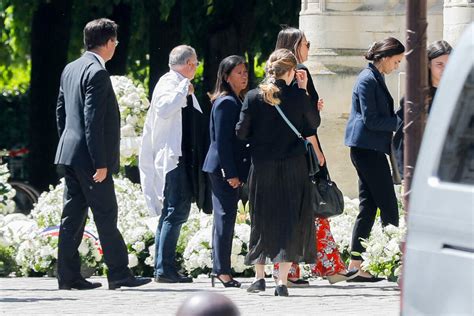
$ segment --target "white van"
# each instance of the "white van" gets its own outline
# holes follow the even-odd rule
[[[419,157],[417,161],[408,213],[408,232],[405,251],[402,284],[401,315],[474,315],[474,130],[474,22],[468,28],[454,49],[446,68],[436,95],[425,131]]]

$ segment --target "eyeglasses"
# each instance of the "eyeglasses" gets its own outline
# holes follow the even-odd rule
[[[197,61],[195,63],[191,62],[193,64],[197,67],[199,67],[200,63],[197,59]]]
[[[119,41],[118,40],[114,40],[114,41],[115,46],[116,48],[119,43]]]

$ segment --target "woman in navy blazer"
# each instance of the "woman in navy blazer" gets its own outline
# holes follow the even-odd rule
[[[350,269],[358,268],[361,274],[348,282],[375,282],[381,280],[360,269],[362,261],[360,254],[365,251],[361,243],[360,238],[368,238],[376,217],[377,209],[380,209],[381,219],[384,226],[391,224],[397,227],[399,222],[398,213],[398,206],[394,190],[390,169],[386,155],[390,154],[392,136],[397,126],[397,118],[394,112],[393,100],[385,83],[384,74],[388,74],[397,68],[403,57],[405,48],[397,39],[390,37],[374,43],[365,55],[366,60],[373,61],[359,75],[353,90],[351,113],[346,127],[345,144],[350,147],[350,153],[352,162],[357,171],[359,179],[359,212],[353,230]]]
[[[233,235],[239,197],[239,189],[242,183],[246,181],[250,165],[249,154],[245,143],[237,138],[234,128],[239,120],[243,96],[247,88],[248,80],[247,66],[244,57],[233,55],[222,60],[219,66],[216,83],[214,91],[210,96],[213,103],[210,125],[210,133],[211,143],[203,167],[203,171],[208,172],[211,184],[214,220],[213,235],[213,272],[211,276],[212,287],[216,277],[226,287],[241,287],[240,283],[232,278],[230,261]]]

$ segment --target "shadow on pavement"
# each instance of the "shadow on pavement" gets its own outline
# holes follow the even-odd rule
[[[68,298],[61,298],[57,297],[59,298],[0,298],[0,302],[5,303],[20,303],[31,302],[50,301],[75,301],[78,299]]]

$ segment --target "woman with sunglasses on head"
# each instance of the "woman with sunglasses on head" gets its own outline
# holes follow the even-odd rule
[[[212,189],[212,198],[214,219],[212,245],[213,270],[211,276],[211,281],[213,288],[217,278],[225,287],[240,287],[241,283],[233,279],[231,273],[231,257],[232,243],[237,211],[237,206],[241,184],[246,181],[250,164],[250,160],[245,143],[237,138],[235,132],[235,126],[238,122],[244,96],[247,89],[248,79],[248,70],[244,57],[233,55],[223,59],[219,66],[214,92],[209,95],[213,104],[210,123],[210,133],[211,143],[203,167],[203,171],[208,172]]]
[[[316,264],[312,266],[312,274],[316,276],[324,277],[332,284],[352,278],[357,275],[357,270],[348,271],[343,263],[330,229],[329,219],[316,217],[315,219],[316,235],[315,245],[317,250],[317,259]],[[279,32],[275,49],[284,48],[291,50],[295,55],[298,61],[297,69],[305,70],[308,78],[307,91],[310,99],[311,105],[315,108],[317,115],[316,125],[319,126],[321,121],[319,112],[324,106],[323,99],[320,99],[315,87],[309,71],[303,63],[308,59],[310,44],[302,30],[292,27],[288,27],[283,29]],[[309,282],[300,278],[300,270],[298,264],[293,264],[288,275],[288,285],[295,287],[305,287],[309,286]],[[316,133],[317,145],[315,149],[320,165],[320,176],[327,176],[327,170],[325,157],[322,151],[319,139]],[[278,277],[279,271],[279,267],[277,263],[274,268],[274,277]],[[292,85],[297,85],[296,78]]]

